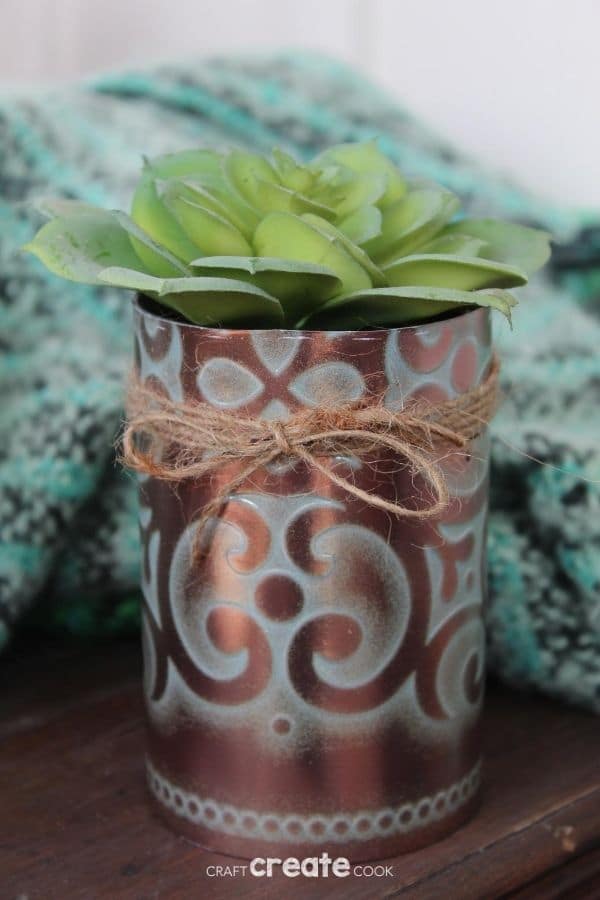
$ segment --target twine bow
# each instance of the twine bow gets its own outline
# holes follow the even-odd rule
[[[330,481],[354,497],[397,516],[415,519],[432,518],[442,513],[449,503],[448,485],[439,465],[439,452],[450,447],[463,449],[484,430],[494,413],[497,401],[499,362],[495,356],[486,376],[480,385],[451,400],[435,403],[419,400],[409,401],[399,410],[387,410],[380,399],[368,397],[336,407],[319,407],[296,412],[287,420],[270,421],[218,410],[205,403],[176,402],[133,376],[127,398],[127,420],[122,439],[122,461],[127,467],[158,479],[177,482],[208,477],[230,462],[244,463],[204,509],[198,525],[198,534],[211,516],[217,515],[225,502],[254,472],[278,460],[297,459],[318,470]],[[429,505],[413,508],[366,491],[342,476],[322,460],[341,455],[363,457],[380,450],[390,450],[414,474],[420,475],[430,487],[433,499]]]

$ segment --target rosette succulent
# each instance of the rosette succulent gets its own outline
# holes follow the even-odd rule
[[[39,205],[51,218],[27,247],[52,271],[70,280],[99,285],[112,285],[140,292],[195,324],[238,328],[355,329],[412,324],[472,306],[494,307],[509,317],[516,300],[505,289],[525,284],[529,274],[544,264],[549,255],[549,236],[543,231],[495,220],[460,218],[458,197],[438,185],[407,180],[373,142],[334,146],[304,165],[278,148],[268,157],[235,149],[223,154],[209,149],[188,150],[145,161],[129,215],[68,200],[45,200]]]

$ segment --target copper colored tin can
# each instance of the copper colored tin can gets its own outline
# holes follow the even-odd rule
[[[453,498],[443,517],[433,520],[401,520],[348,496],[322,474],[298,463],[278,463],[256,474],[231,496],[211,529],[210,552],[199,566],[190,563],[198,511],[237,470],[230,464],[211,482],[173,485],[148,478],[141,480],[141,526],[143,557],[145,687],[148,725],[148,778],[153,797],[173,828],[201,845],[236,856],[313,856],[324,851],[353,860],[377,859],[431,843],[458,827],[475,809],[480,779],[480,716],[484,675],[484,552],[487,505],[488,438],[484,434],[467,454],[455,452],[442,462]],[[482,309],[421,326],[361,332],[234,331],[203,328],[162,318],[138,302],[135,309],[136,361],[140,375],[175,400],[198,400],[243,416],[282,418],[303,407],[359,398],[367,391],[382,394],[390,408],[417,394],[438,401],[468,390],[484,377],[491,359],[489,313]],[[330,461],[337,471],[385,497],[428,503],[425,487],[391,459],[379,458],[377,466],[346,457]]]

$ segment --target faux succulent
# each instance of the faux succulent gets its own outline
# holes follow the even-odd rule
[[[458,218],[459,202],[454,194],[434,184],[407,181],[374,142],[334,146],[305,165],[276,148],[271,158],[235,149],[225,154],[206,149],[185,151],[146,161],[133,198],[131,216],[69,200],[45,200],[39,205],[51,218],[27,247],[53,272],[71,280],[97,285],[108,284],[141,292],[196,324],[237,328],[272,327],[319,329],[354,329],[411,324],[474,305],[493,307],[509,316],[516,299],[504,289],[521,285],[549,257],[549,236],[544,232],[496,220]]]

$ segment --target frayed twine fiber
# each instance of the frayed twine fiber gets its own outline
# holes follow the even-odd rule
[[[440,515],[449,503],[448,487],[436,456],[449,447],[463,449],[484,430],[497,408],[499,361],[494,357],[486,377],[480,385],[448,401],[433,403],[421,400],[409,401],[398,411],[386,410],[380,398],[367,397],[344,405],[303,409],[284,421],[269,421],[217,410],[205,403],[175,402],[132,375],[127,396],[127,420],[122,438],[121,462],[128,468],[161,480],[177,482],[209,476],[229,462],[244,463],[238,472],[204,508],[198,523],[198,536],[210,517],[217,515],[227,499],[257,470],[281,459],[297,459],[318,470],[327,478],[350,495],[396,516],[422,520]],[[391,450],[414,475],[420,475],[431,489],[433,499],[429,506],[412,508],[368,492],[338,474],[321,459],[342,455],[363,457],[380,450]],[[196,560],[201,552],[198,545],[195,549]]]

